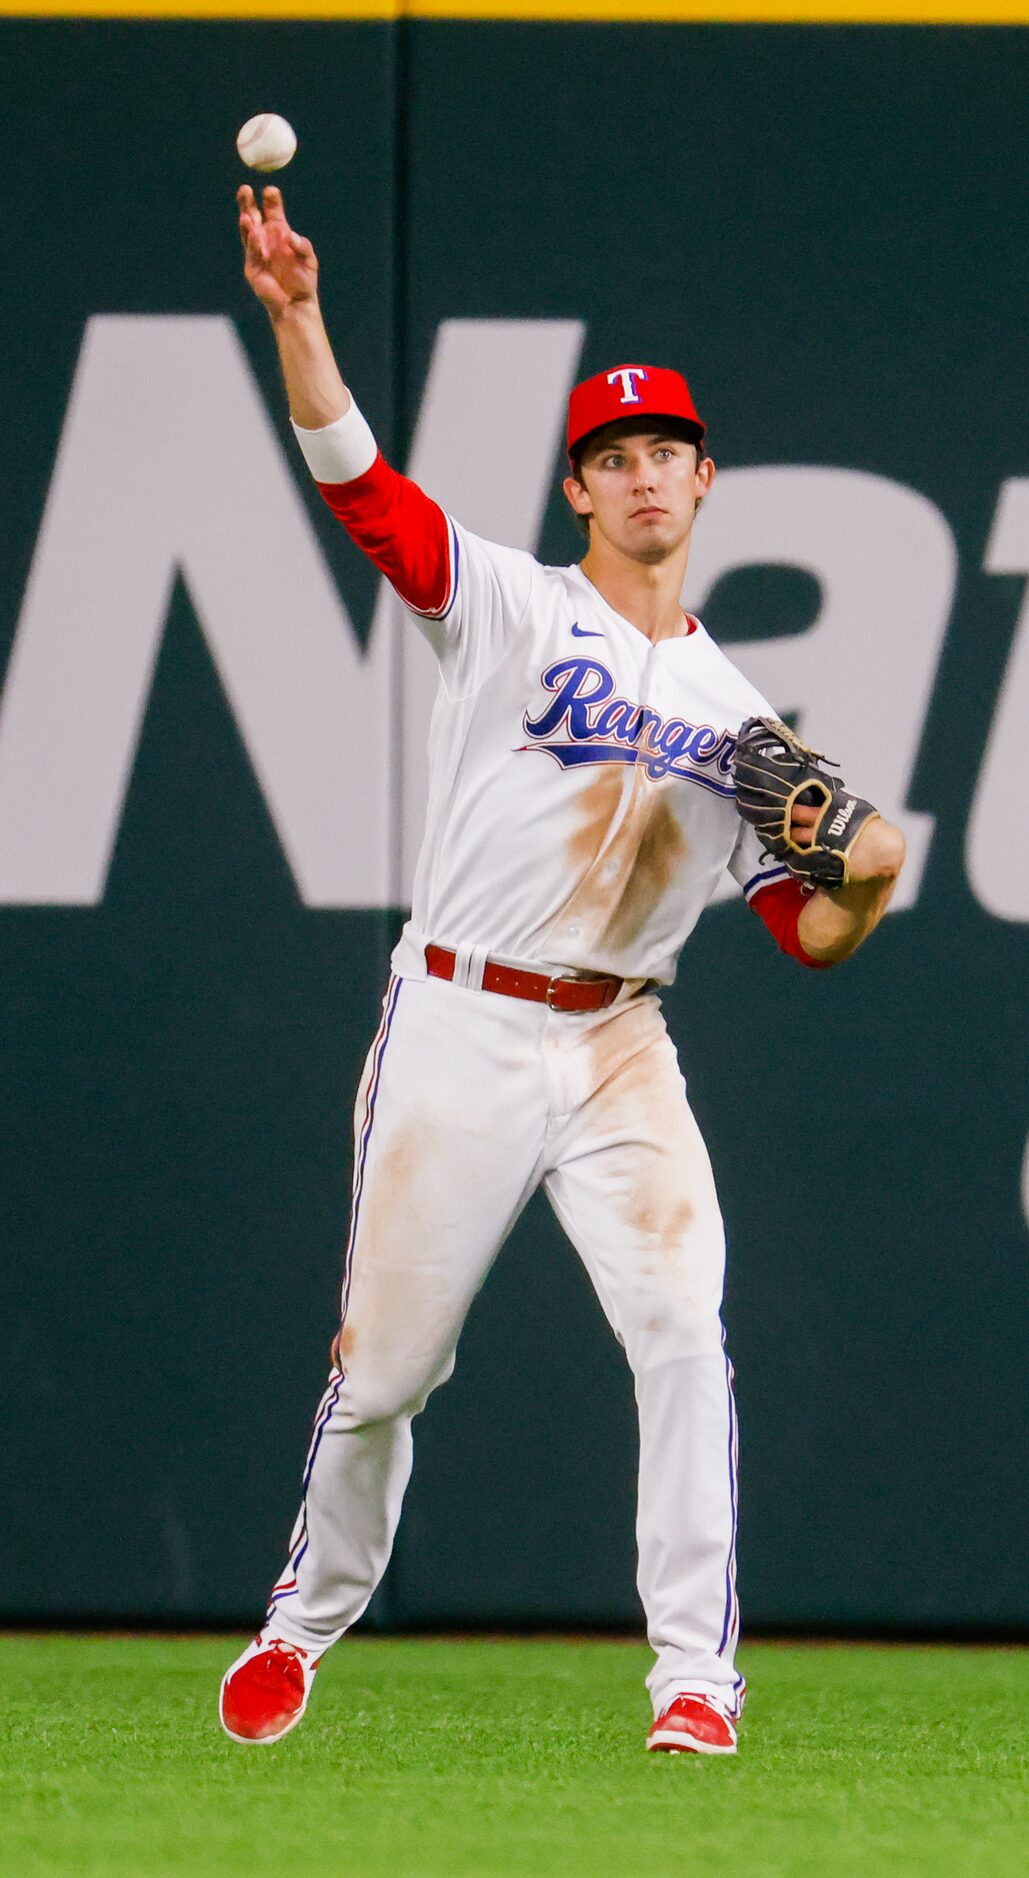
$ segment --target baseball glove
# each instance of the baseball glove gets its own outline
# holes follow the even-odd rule
[[[848,855],[862,827],[879,813],[870,803],[846,790],[841,778],[832,776],[823,766],[826,759],[803,743],[787,725],[773,718],[749,718],[739,730],[734,760],[738,812],[756,831],[763,845],[800,880],[829,889],[845,885],[849,877]],[[799,846],[791,833],[791,815],[796,803],[822,808],[811,830],[811,846]]]

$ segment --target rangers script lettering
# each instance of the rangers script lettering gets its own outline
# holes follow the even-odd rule
[[[680,718],[663,719],[660,713],[621,696],[612,698],[615,680],[607,668],[595,660],[569,658],[549,666],[541,675],[541,686],[555,694],[552,703],[535,717],[526,714],[523,721],[526,732],[564,767],[592,763],[618,762],[633,765],[639,763],[653,780],[671,774],[732,796],[731,765],[736,736],[709,724],[691,724]],[[563,727],[571,743],[546,741]]]

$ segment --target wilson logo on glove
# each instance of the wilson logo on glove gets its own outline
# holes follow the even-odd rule
[[[844,808],[837,814],[829,825],[828,834],[833,837],[841,835],[845,830],[858,804],[858,798],[851,797]]]

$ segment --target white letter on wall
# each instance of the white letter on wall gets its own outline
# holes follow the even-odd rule
[[[1029,587],[1027,583],[972,806],[966,840],[966,863],[971,886],[982,905],[994,916],[1015,921],[1029,921],[1029,759],[1025,740],[1029,721]],[[986,551],[985,568],[991,573],[1029,575],[1029,480],[1010,480],[1003,487]]]
[[[437,681],[435,659],[383,582],[367,651],[363,656],[232,325],[220,318],[111,316],[89,321],[0,707],[0,902],[92,905],[101,900],[141,729],[174,576],[182,574],[303,901],[311,906],[362,907],[407,904],[425,803],[425,744]],[[453,321],[440,327],[412,453],[411,472],[469,527],[534,550],[552,471],[562,410],[584,329],[569,321]]]
[[[369,906],[389,903],[388,782],[392,647],[385,635],[365,659],[305,513],[303,504],[232,324],[222,318],[104,316],[87,327],[0,708],[0,900],[10,903],[90,904],[101,900],[174,579],[181,572],[302,898],[311,906]]]

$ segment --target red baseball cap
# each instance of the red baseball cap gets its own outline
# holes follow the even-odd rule
[[[569,456],[594,431],[619,420],[649,416],[674,418],[693,427],[700,442],[707,428],[697,413],[686,379],[673,369],[629,364],[601,372],[574,387],[569,397],[567,439]]]

